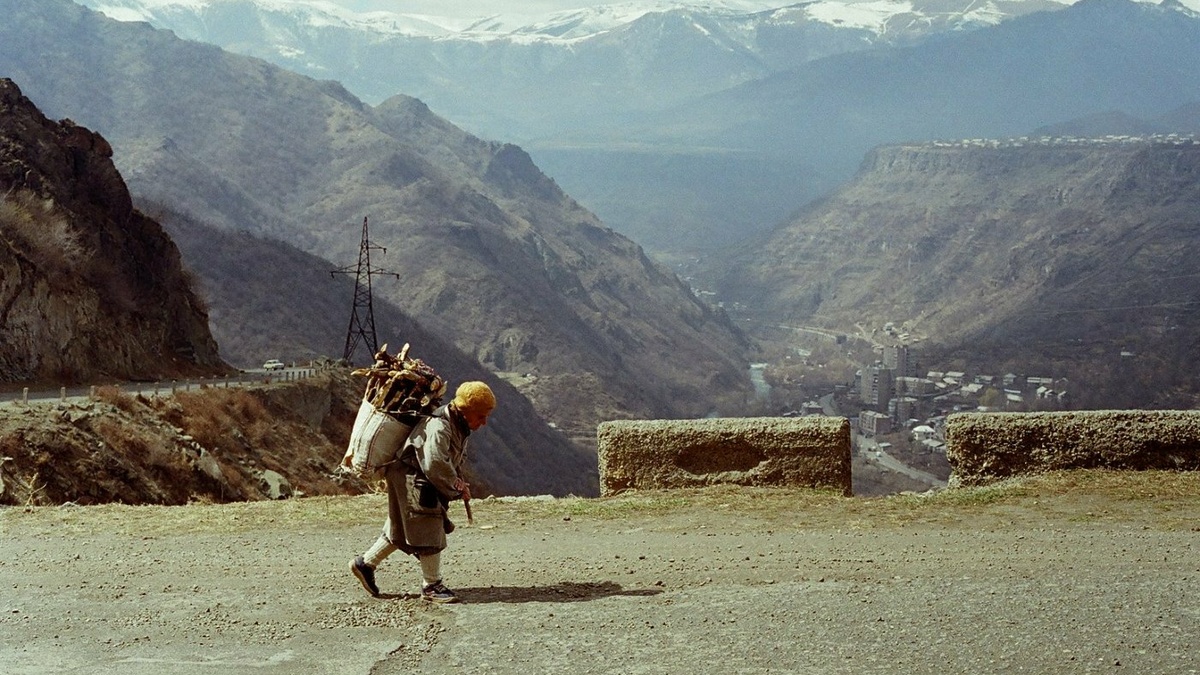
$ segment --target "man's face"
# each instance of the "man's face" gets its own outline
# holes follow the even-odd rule
[[[464,410],[462,414],[470,430],[474,431],[484,426],[491,411],[487,410],[480,411],[478,410]]]

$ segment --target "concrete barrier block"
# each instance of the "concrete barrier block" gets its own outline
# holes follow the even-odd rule
[[[947,418],[945,432],[947,458],[951,466],[950,486],[979,485],[1018,475],[1065,469],[1101,468],[1138,470],[1155,469],[1200,470],[1200,411],[1115,410],[1030,413],[955,413]]]
[[[725,484],[824,488],[837,490],[848,496],[851,492],[851,438],[849,421],[845,418],[812,416],[797,418],[729,418],[694,420],[611,421],[600,424],[597,431],[599,470],[602,496],[633,489],[657,489]]]

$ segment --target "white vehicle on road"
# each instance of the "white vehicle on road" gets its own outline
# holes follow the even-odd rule
[[[285,369],[285,364],[280,361],[276,359],[272,359],[265,362],[262,367],[263,369],[268,371],[277,370],[281,370]]]

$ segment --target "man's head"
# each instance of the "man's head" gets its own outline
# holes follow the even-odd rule
[[[460,384],[450,404],[461,413],[469,428],[473,431],[483,426],[486,422],[488,416],[496,405],[495,396],[488,385],[479,381],[470,381]]]

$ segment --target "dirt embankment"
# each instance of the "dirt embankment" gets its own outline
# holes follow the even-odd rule
[[[305,494],[360,494],[369,490],[365,484],[334,473],[347,443],[362,385],[341,371],[330,370],[293,382],[229,388],[210,387],[164,396],[131,395],[112,387],[99,387],[95,397],[66,402],[0,405],[0,505],[39,505],[123,503],[171,505],[269,499]]]
[[[346,562],[375,538],[384,510],[379,496],[327,497],[221,505],[0,508],[0,671],[7,673],[336,673],[721,672],[764,673],[1195,672],[1200,600],[1200,486],[1192,473],[1074,472],[934,494],[868,499],[775,489],[719,487],[594,499],[477,501],[474,525],[454,532],[443,563],[447,581],[464,603],[429,607],[414,596],[420,582],[414,560],[393,556],[378,571],[383,598],[369,598],[346,570]]]

